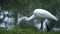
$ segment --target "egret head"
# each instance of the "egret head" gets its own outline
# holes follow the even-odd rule
[[[18,23],[16,24],[18,24],[25,20],[26,22],[28,17],[24,16],[18,19]]]
[[[27,21],[28,17],[25,16],[21,18],[24,20]]]

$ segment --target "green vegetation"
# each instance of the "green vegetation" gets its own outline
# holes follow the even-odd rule
[[[0,34],[59,34],[60,32],[38,32],[29,28],[27,29],[20,29],[8,30],[0,30]]]
[[[25,29],[17,29],[17,24],[16,26],[17,21],[17,17],[16,17],[18,12],[23,15],[27,15],[30,16],[32,11],[37,8],[42,8],[47,10],[53,14],[54,15],[56,15],[57,11],[56,13],[56,8],[57,10],[59,6],[60,8],[60,0],[59,1],[58,3],[57,0],[0,0],[0,5],[2,8],[2,10],[15,10],[12,12],[16,13],[14,15],[16,23],[15,21],[15,25],[14,23],[16,29],[10,30],[0,30],[0,34],[59,34],[59,32],[38,32],[34,30],[29,28]],[[60,27],[60,21],[60,19],[57,24],[59,24],[59,25],[56,25]],[[59,9],[58,11],[60,11]],[[24,24],[25,24],[25,23],[24,22]]]

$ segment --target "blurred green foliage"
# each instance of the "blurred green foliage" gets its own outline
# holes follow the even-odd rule
[[[27,15],[31,15],[30,11],[31,13],[34,9],[39,8],[45,9],[52,13],[52,14],[56,15],[57,11],[56,13],[56,8],[60,7],[60,3],[59,5],[60,1],[60,0],[59,1],[58,3],[57,0],[0,0],[0,6],[1,6],[3,10],[14,10],[15,14],[14,13],[14,17],[16,17],[15,21],[17,21],[17,17],[15,16],[17,16],[17,12],[18,12],[23,15],[26,14]],[[59,34],[59,32],[37,32],[34,30],[27,28],[29,29],[20,29],[8,30],[9,31],[5,30],[0,30],[0,34]],[[18,22],[15,22],[15,24],[16,26],[14,27],[17,27],[16,23]],[[60,22],[59,20],[58,24],[60,24],[59,22]]]
[[[29,9],[33,10],[31,9],[41,8],[49,10],[52,10],[56,8],[57,6],[57,0],[1,0],[0,3],[2,5],[0,5],[2,8],[3,9],[11,9],[18,10],[16,11],[23,13],[20,11],[24,11],[22,12],[27,11],[27,9]],[[58,2],[60,3],[60,1]],[[59,5],[60,5],[60,4],[59,4]]]
[[[59,34],[60,32],[38,32],[34,30],[33,30],[30,28],[26,29],[20,29],[8,30],[0,30],[0,34]]]

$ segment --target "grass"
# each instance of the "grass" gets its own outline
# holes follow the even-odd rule
[[[7,30],[0,30],[0,34],[60,34],[60,32],[39,32],[29,28],[27,29],[19,29]]]

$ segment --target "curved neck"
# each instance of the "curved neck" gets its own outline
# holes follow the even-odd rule
[[[26,19],[26,21],[29,21],[35,18],[35,15],[32,15],[32,16]]]
[[[18,23],[17,24],[21,23],[23,20],[28,21],[29,21],[35,18],[35,16],[33,14],[32,16],[28,18],[24,17],[22,17],[18,19]]]

